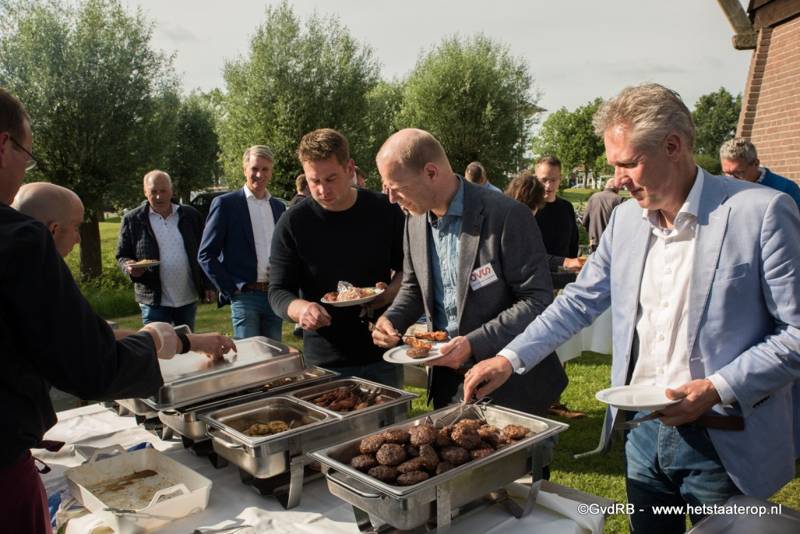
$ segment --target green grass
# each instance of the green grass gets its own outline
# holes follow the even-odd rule
[[[551,481],[620,502],[625,502],[623,451],[621,440],[617,436],[609,453],[575,460],[573,454],[594,449],[599,438],[605,407],[593,397],[595,392],[608,387],[610,372],[610,356],[584,352],[583,356],[566,364],[570,383],[561,400],[573,409],[586,412],[588,417],[575,420],[562,420],[571,426],[560,436],[551,473]],[[132,309],[124,313],[103,316],[117,322],[121,328],[138,329],[141,325],[141,318],[133,299],[133,290],[129,283],[126,289],[98,289],[93,297],[105,307],[117,299],[124,300],[126,294]],[[230,307],[218,309],[215,304],[203,304],[198,307],[196,330],[200,332],[214,331],[231,334]],[[101,235],[103,246],[104,269],[116,269],[113,259],[118,229],[118,223],[101,223]],[[795,509],[800,509],[800,476],[796,478],[773,496],[771,500]],[[624,515],[607,517],[605,533],[627,533],[627,525]],[[421,395],[412,404],[411,417],[421,414],[429,410],[423,389],[408,386],[408,390]],[[292,335],[293,324],[284,323],[283,338],[286,343],[302,351],[302,341]],[[591,190],[571,189],[564,192],[564,197],[573,202],[584,202]],[[72,258],[72,266],[77,266],[76,260]]]

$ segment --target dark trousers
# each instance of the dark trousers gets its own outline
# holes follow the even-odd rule
[[[11,533],[40,534],[52,534],[45,490],[31,454],[28,452],[21,460],[0,470],[0,531]]]

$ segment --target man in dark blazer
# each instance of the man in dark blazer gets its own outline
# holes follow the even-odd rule
[[[216,197],[211,205],[198,256],[200,265],[219,291],[219,307],[230,303],[234,338],[239,339],[256,336],[264,336],[277,340],[281,339],[282,320],[271,309],[267,298],[269,275],[269,262],[271,243],[276,222],[286,209],[284,204],[270,195],[267,188],[272,176],[273,157],[269,147],[257,145],[247,149],[243,156],[243,170],[246,180],[242,189]]]
[[[501,194],[473,185],[454,173],[440,143],[429,132],[407,128],[396,133],[385,142],[376,159],[386,193],[408,213],[404,241],[405,256],[403,284],[393,304],[376,323],[372,338],[378,346],[390,348],[400,342],[400,334],[424,314],[433,330],[446,330],[452,339],[441,348],[444,358],[430,362],[434,367],[429,375],[428,396],[437,408],[458,400],[464,373],[475,363],[493,356],[512,339],[552,301],[552,285],[545,257],[545,250],[531,211],[525,206]],[[556,355],[552,354],[545,365],[532,378],[512,381],[497,391],[493,397],[494,403],[542,415],[566,386],[567,379]],[[444,367],[455,358],[467,361],[464,367]]]

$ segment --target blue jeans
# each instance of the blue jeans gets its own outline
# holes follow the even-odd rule
[[[282,338],[282,319],[271,310],[266,293],[258,291],[246,292],[235,295],[231,298],[231,316],[234,340],[258,336],[264,336],[279,342]]]
[[[630,519],[632,533],[683,533],[685,529],[685,513],[676,508],[669,514],[655,512],[652,506],[669,506],[685,508],[686,504],[696,507],[703,505],[720,504],[741,493],[727,473],[705,428],[692,426],[669,427],[656,420],[651,420],[627,432],[625,445],[626,461],[626,481],[628,500],[634,507],[634,512]],[[705,516],[690,511],[689,515],[693,525]],[[637,419],[648,414],[639,411]]]
[[[352,366],[336,367],[326,366],[326,368],[340,373],[343,377],[352,376],[376,382],[399,389],[403,389],[404,376],[403,367],[404,366],[381,361],[370,364]]]
[[[197,303],[192,303],[187,305],[179,307],[171,307],[140,304],[143,324],[147,324],[153,322],[164,322],[169,323],[175,326],[186,325],[194,331],[195,320],[197,307]]]

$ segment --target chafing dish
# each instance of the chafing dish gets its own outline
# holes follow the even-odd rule
[[[196,442],[208,439],[206,423],[198,418],[198,413],[211,411],[232,405],[246,402],[270,395],[286,392],[296,388],[328,381],[338,376],[336,372],[314,366],[307,369],[271,380],[257,387],[244,391],[240,391],[199,403],[182,407],[166,409],[158,412],[157,416],[163,424],[185,438],[183,443],[188,444],[187,439]]]
[[[226,355],[223,361],[212,362],[206,355],[191,351],[168,360],[158,360],[164,382],[155,395],[148,398],[120,400],[116,402],[139,416],[163,410],[178,408],[257,386],[279,377],[296,373],[304,369],[303,357],[298,351],[276,341],[263,337],[252,337],[236,341],[237,352]]]
[[[524,507],[520,507],[508,498],[503,489],[506,485],[530,473],[537,482],[541,477],[542,457],[549,438],[567,429],[568,425],[498,406],[469,407],[463,417],[481,416],[490,424],[500,427],[510,424],[522,425],[533,431],[529,436],[486,457],[464,464],[412,486],[397,486],[382,482],[349,466],[351,459],[358,454],[358,445],[365,434],[309,454],[322,464],[331,493],[352,504],[360,530],[367,532],[386,525],[402,530],[410,530],[434,522],[439,531],[448,529],[454,515],[464,512],[488,495],[504,503],[514,516],[521,517],[533,508],[539,483],[533,483]],[[448,407],[390,427],[392,429],[406,429],[430,420],[435,424],[438,418],[453,411]],[[379,525],[372,525],[376,519]]]
[[[371,432],[406,416],[412,400],[416,395],[358,378],[347,378],[296,390],[281,396],[271,396],[241,404],[198,414],[198,418],[208,424],[208,434],[212,439],[213,450],[221,457],[239,466],[243,481],[254,482],[247,477],[256,478],[254,485],[263,493],[273,494],[287,509],[299,505],[306,466],[313,461],[306,453],[347,439],[362,432]],[[314,405],[306,401],[339,386],[356,388],[374,393],[385,402],[356,411],[341,414]],[[326,418],[318,424],[304,426],[276,435],[255,438],[242,434],[241,429],[255,419],[281,419],[282,410],[287,412],[308,410],[311,414],[323,414]],[[271,483],[258,484],[268,479],[273,479],[288,483],[288,491]]]

